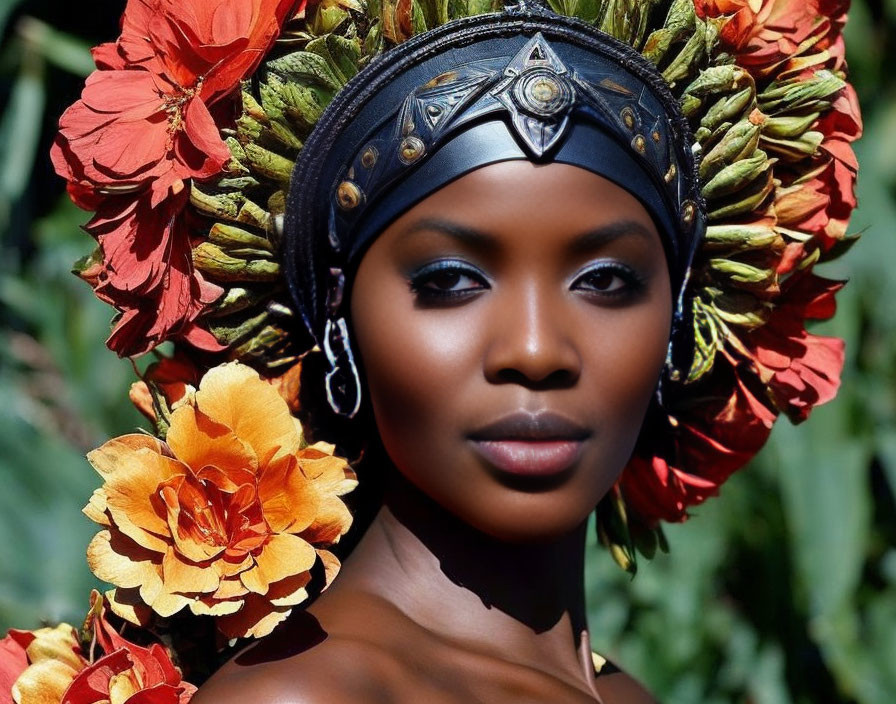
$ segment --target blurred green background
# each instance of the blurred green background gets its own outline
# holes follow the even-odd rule
[[[729,481],[719,498],[695,510],[696,520],[667,529],[672,554],[641,565],[637,578],[629,581],[597,547],[589,558],[589,595],[594,646],[644,681],[668,704],[747,702],[762,704],[845,702],[892,704],[896,697],[896,283],[896,0],[861,0],[854,3],[846,36],[851,68],[864,110],[865,136],[857,145],[860,163],[859,206],[850,229],[866,234],[843,263],[824,268],[823,274],[853,280],[839,296],[839,316],[818,330],[847,339],[848,360],[840,396],[797,429],[781,421],[761,457]],[[69,272],[72,262],[92,249],[91,239],[78,228],[87,217],[68,202],[46,156],[59,114],[78,97],[82,81],[92,67],[87,47],[115,37],[124,0],[92,0],[88,5],[51,0],[0,0],[0,377],[0,634],[11,626],[26,628],[64,619],[79,622],[93,581],[83,555],[94,528],[78,511],[100,482],[82,455],[105,440],[142,424],[126,397],[134,370],[103,347],[111,311]]]

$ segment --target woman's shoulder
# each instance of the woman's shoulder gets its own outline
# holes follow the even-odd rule
[[[379,694],[389,690],[393,679],[397,676],[395,659],[370,643],[328,636],[325,641],[303,645],[275,646],[263,642],[240,653],[213,675],[199,690],[192,700],[192,704],[225,704],[251,702],[255,704],[331,704],[337,702],[377,703],[384,700]]]

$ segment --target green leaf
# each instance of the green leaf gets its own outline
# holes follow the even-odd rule
[[[32,17],[24,17],[19,25],[19,32],[25,42],[34,48],[43,58],[56,67],[79,76],[85,77],[95,70],[95,65],[90,52],[89,44],[83,40],[61,31],[55,29],[42,21]]]
[[[44,66],[42,58],[26,45],[21,57],[20,69],[13,85],[9,100],[0,122],[0,230],[5,232],[10,210],[22,195],[32,172],[39,140],[46,97],[43,81]]]

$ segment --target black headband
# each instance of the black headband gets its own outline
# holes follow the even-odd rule
[[[287,279],[309,333],[322,345],[326,323],[338,317],[344,285],[344,271],[351,269],[370,242],[395,218],[439,187],[482,165],[513,159],[574,164],[610,179],[636,196],[655,220],[663,238],[678,304],[672,333],[687,327],[683,295],[693,255],[705,227],[691,134],[678,105],[655,66],[630,47],[584,23],[537,7],[457,20],[414,37],[376,59],[349,82],[325,110],[301,152],[292,175],[285,227]],[[684,367],[687,349],[672,363]]]

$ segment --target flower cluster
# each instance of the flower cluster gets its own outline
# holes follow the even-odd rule
[[[703,113],[696,133],[711,144],[700,167],[711,216],[704,253],[696,268],[694,313],[698,356],[685,388],[671,392],[670,413],[652,439],[653,445],[636,454],[619,483],[631,511],[648,526],[687,518],[687,508],[717,493],[722,483],[761,449],[779,412],[797,423],[807,418],[812,408],[835,397],[844,360],[843,340],[808,333],[807,321],[829,319],[835,312],[834,294],[843,284],[812,274],[814,262],[839,255],[852,242],[845,229],[855,202],[856,160],[850,144],[861,134],[861,120],[854,90],[846,81],[842,31],[848,2],[844,0],[694,0],[698,20],[714,23],[719,35],[719,49],[733,55],[736,65],[707,71],[724,71],[734,89],[727,105],[740,98],[750,114],[715,145],[705,128],[709,113]],[[736,203],[725,189],[720,200],[711,184],[723,176],[744,185],[744,199]],[[735,156],[727,170],[714,162],[727,146]],[[706,96],[707,82],[691,84],[694,95]]]
[[[175,0],[129,0],[122,21],[122,34],[115,43],[98,46],[93,53],[97,70],[89,76],[80,99],[64,113],[51,155],[56,171],[68,181],[71,198],[81,207],[97,212],[86,228],[98,240],[102,265],[84,273],[100,298],[116,307],[122,313],[107,344],[121,355],[141,354],[168,338],[181,338],[202,349],[221,349],[214,337],[197,323],[198,314],[221,294],[221,290],[203,279],[193,267],[191,254],[195,228],[185,210],[189,200],[189,181],[218,176],[231,156],[217,125],[232,118],[231,98],[242,80],[256,68],[280,32],[283,22],[296,7],[296,0],[225,0],[221,2],[179,2]]]
[[[0,640],[0,704],[187,704],[196,690],[193,685],[183,681],[166,650],[156,642],[146,648],[124,639],[107,621],[104,603],[98,593],[91,594],[91,609],[84,629],[90,636],[90,648],[83,647],[75,629],[66,624],[30,631],[10,630],[6,638]]]
[[[103,481],[83,511],[102,528],[88,547],[88,565],[114,588],[106,595],[115,619],[156,627],[202,615],[227,637],[263,637],[315,588],[326,588],[340,567],[330,548],[348,531],[352,520],[342,496],[357,484],[351,468],[327,443],[308,444],[297,420],[300,357],[312,344],[298,333],[278,265],[279,234],[294,160],[327,102],[375,53],[439,22],[414,4],[329,2],[306,4],[303,0],[128,0],[118,40],[94,48],[95,70],[78,100],[63,116],[51,156],[75,203],[96,213],[86,227],[99,248],[77,265],[79,275],[119,312],[108,345],[121,355],[141,355],[167,339],[177,342],[176,353],[149,366],[129,394],[136,407],[153,423],[154,433],[116,437],[88,455]],[[809,333],[806,323],[831,317],[840,285],[813,274],[814,263],[837,257],[854,241],[845,231],[855,200],[856,161],[851,146],[862,130],[855,93],[847,82],[842,36],[847,0],[695,0],[666,3],[669,14],[642,11],[649,3],[620,3],[602,19],[592,2],[570,6],[570,12],[642,50],[674,88],[703,152],[699,166],[709,225],[691,277],[695,342],[694,364],[664,387],[664,407],[653,415],[634,456],[599,513],[598,531],[620,562],[629,564],[626,550],[663,520],[680,521],[760,449],[780,413],[799,423],[838,389],[843,341]],[[110,626],[96,597],[89,626],[98,654],[69,627],[12,632],[0,644],[0,704],[185,703],[193,693],[162,647],[131,644]],[[500,3],[449,4],[450,18],[499,8]]]
[[[298,422],[277,390],[250,368],[234,362],[213,368],[204,375],[197,390],[189,389],[171,413],[165,441],[143,434],[115,438],[87,456],[104,481],[83,511],[104,528],[88,546],[88,563],[98,577],[117,586],[108,596],[113,611],[130,622],[146,624],[150,609],[165,618],[186,608],[194,614],[216,616],[218,628],[231,637],[264,636],[288,615],[292,607],[306,600],[314,566],[319,563],[327,584],[339,568],[338,560],[327,549],[348,530],[352,518],[340,497],[355,486],[355,477],[345,461],[333,455],[333,447],[323,443],[307,446]]]

